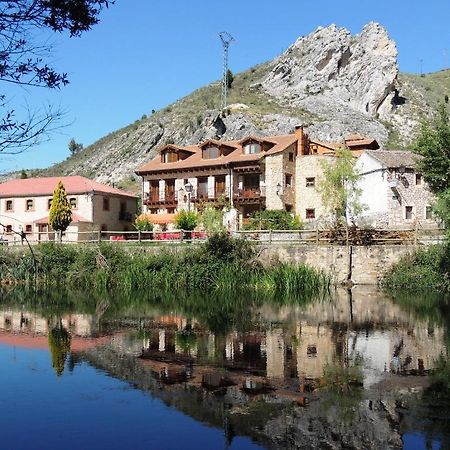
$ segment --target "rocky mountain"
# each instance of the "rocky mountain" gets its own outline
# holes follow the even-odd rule
[[[264,135],[290,133],[295,125],[303,124],[310,135],[319,139],[337,141],[350,134],[357,133],[375,137],[384,148],[406,147],[414,137],[423,118],[429,118],[446,95],[450,94],[450,70],[419,76],[399,73],[396,46],[382,26],[376,23],[369,23],[359,34],[353,35],[347,30],[336,26],[320,27],[309,35],[300,38],[276,59],[236,75],[229,96],[229,111],[223,116],[219,110],[221,89],[220,82],[213,83],[161,110],[105,137],[65,161],[46,170],[46,174],[81,174],[103,182],[116,183],[125,188],[133,185],[133,172],[135,168],[152,158],[156,151],[166,143],[191,144],[210,138],[237,139],[249,134]]]

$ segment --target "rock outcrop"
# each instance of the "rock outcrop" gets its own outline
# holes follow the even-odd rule
[[[449,94],[446,79],[439,76],[437,84],[423,85],[421,76],[399,75],[396,46],[382,26],[376,23],[368,23],[360,33],[354,36],[347,30],[333,25],[318,29],[307,36],[300,38],[275,60],[236,75],[229,94],[231,107],[224,118],[217,108],[220,103],[220,86],[218,82],[201,89],[161,110],[101,139],[89,147],[46,171],[50,174],[80,174],[110,183],[131,178],[136,168],[153,157],[156,151],[167,143],[194,144],[209,138],[238,139],[250,134],[263,135],[291,133],[296,125],[303,124],[312,137],[323,140],[336,141],[355,133],[375,137],[382,147],[401,147],[410,143],[418,129],[421,117],[430,117],[443,93]]]

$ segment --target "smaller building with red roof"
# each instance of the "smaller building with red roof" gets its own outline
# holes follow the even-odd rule
[[[64,185],[72,210],[72,222],[66,231],[64,240],[73,241],[91,239],[93,233],[100,231],[124,231],[131,230],[133,221],[137,211],[137,198],[134,194],[106,185],[97,182],[81,176],[54,177],[15,179],[0,184],[0,230],[6,240],[21,240],[19,233],[24,232],[30,241],[40,241],[51,240],[55,239],[55,234],[51,229],[48,218],[54,191],[60,180]]]

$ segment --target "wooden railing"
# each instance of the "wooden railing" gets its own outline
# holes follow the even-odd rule
[[[186,241],[193,242],[203,242],[208,238],[208,233],[201,231],[190,232],[181,230],[173,230],[169,231],[93,231],[65,232],[61,241],[66,244],[81,243],[91,243],[103,241],[119,242],[156,242],[181,243]],[[336,240],[329,234],[334,230],[320,229],[303,229],[299,230],[244,230],[231,233],[233,237],[242,239],[261,244],[286,244],[327,245],[345,245],[345,239]],[[370,245],[394,244],[399,245],[426,245],[444,242],[446,229],[433,229],[386,230],[377,230],[377,237],[373,239]],[[36,244],[58,240],[57,234],[53,232],[38,232],[25,235],[29,244]],[[22,240],[20,236],[8,234],[0,237],[0,245],[27,245],[26,240]],[[386,232],[386,237],[382,237],[384,231]]]

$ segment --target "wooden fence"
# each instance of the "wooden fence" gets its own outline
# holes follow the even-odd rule
[[[357,230],[362,237],[358,240],[352,232],[336,235],[336,231],[331,229],[322,229],[318,229],[238,231],[230,234],[234,237],[257,243],[272,244],[283,243],[311,245],[343,245],[347,244],[358,245],[407,244],[431,244],[443,242],[445,238],[445,230],[441,228],[437,229],[429,229],[367,230]],[[116,243],[166,243],[170,244],[193,243],[204,243],[208,237],[208,233],[204,232],[174,230],[172,231],[99,231],[65,232],[62,237],[62,243],[68,244],[81,243],[96,243],[106,241]],[[57,235],[51,232],[28,234],[25,239],[17,235],[11,236],[9,240],[0,240],[0,244],[8,246],[32,244],[38,244],[57,240]]]

